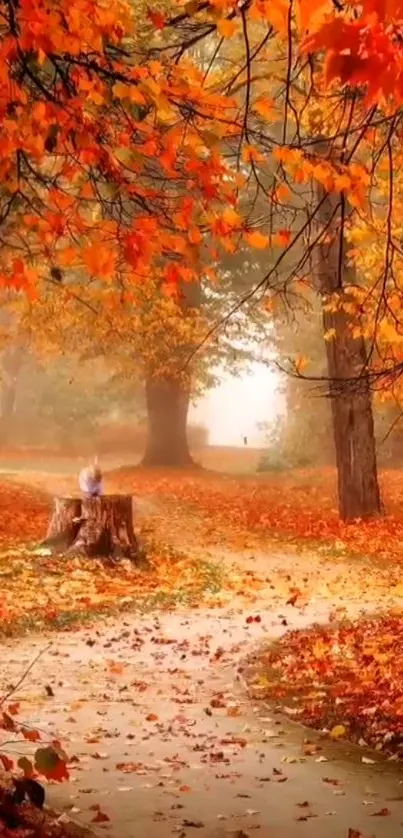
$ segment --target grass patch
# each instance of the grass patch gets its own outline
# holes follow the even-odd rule
[[[221,565],[195,558],[172,548],[153,542],[147,546],[148,566],[140,569],[125,561],[110,567],[96,560],[37,555],[33,549],[19,548],[4,552],[0,557],[0,636],[10,637],[48,630],[70,630],[103,617],[115,616],[134,611],[143,612],[158,608],[167,609],[185,605],[199,606],[207,596],[218,594],[225,581],[224,569]]]

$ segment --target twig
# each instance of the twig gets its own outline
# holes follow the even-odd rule
[[[0,701],[0,707],[16,692],[25,680],[27,676],[32,669],[45,652],[49,650],[52,646],[52,642],[45,647],[41,650],[38,653],[25,670],[16,685],[11,688],[3,697]]]

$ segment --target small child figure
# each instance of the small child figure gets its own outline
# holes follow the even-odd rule
[[[98,497],[102,495],[102,472],[98,464],[97,457],[93,464],[88,467],[82,469],[79,474],[79,487],[85,498]]]

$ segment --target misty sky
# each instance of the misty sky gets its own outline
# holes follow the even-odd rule
[[[259,446],[265,443],[265,432],[258,429],[257,424],[261,422],[272,422],[282,410],[283,402],[281,395],[276,392],[279,380],[277,375],[265,365],[256,363],[251,366],[250,372],[239,377],[233,377],[223,372],[221,385],[207,393],[191,411],[190,417],[192,421],[205,424],[209,429],[209,440],[211,444],[236,446],[243,445],[243,435],[248,436],[248,446]]]

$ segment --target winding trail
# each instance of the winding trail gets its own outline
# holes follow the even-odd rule
[[[393,838],[403,833],[403,770],[391,763],[362,764],[363,751],[353,747],[330,745],[280,716],[274,710],[249,700],[241,675],[245,657],[261,641],[279,636],[289,629],[327,620],[335,608],[343,607],[350,615],[379,605],[379,594],[357,589],[346,602],[341,583],[332,597],[324,594],[323,584],[352,578],[350,565],[322,563],[316,571],[309,557],[294,557],[264,553],[235,557],[249,567],[261,566],[268,575],[268,590],[249,605],[237,597],[220,608],[175,611],[128,617],[70,634],[62,634],[45,637],[6,642],[2,648],[1,689],[15,682],[40,649],[44,653],[25,681],[20,694],[22,718],[66,741],[70,755],[76,755],[69,784],[49,786],[48,803],[80,823],[90,823],[97,834],[108,834],[116,838],[165,838],[169,836],[212,838],[259,836],[263,838],[347,838],[349,827],[359,831],[364,838]],[[294,569],[298,577],[315,577],[314,592],[298,609],[285,604],[284,594],[275,582]],[[381,606],[402,605],[402,597],[391,593],[382,600]],[[245,623],[249,613],[260,614],[261,622]],[[235,556],[221,551],[222,561],[231,561]],[[97,806],[109,819],[101,823]],[[29,742],[17,752],[29,754]],[[307,748],[306,739],[317,744]]]
[[[314,838],[347,837],[349,826],[361,830],[364,836],[387,838],[401,834],[403,815],[403,773],[389,764],[369,766],[361,764],[361,750],[326,747],[310,756],[303,755],[306,732],[288,723],[267,708],[250,704],[237,671],[246,652],[264,638],[277,636],[284,630],[277,612],[262,612],[262,623],[247,627],[244,613],[229,608],[224,611],[170,613],[144,618],[124,619],[105,628],[52,637],[52,646],[45,652],[23,686],[22,715],[43,729],[55,730],[77,758],[70,783],[49,788],[49,803],[84,824],[96,817],[95,804],[110,818],[107,832],[117,838],[127,838],[145,834],[151,838],[197,834],[201,836],[253,835],[255,829],[262,838],[300,838],[302,833]],[[2,677],[11,684],[46,642],[43,638],[9,643],[2,651]],[[289,607],[281,611],[293,628],[327,616],[326,609],[305,609],[303,616]],[[386,807],[392,813],[386,817],[370,817]],[[55,697],[46,696],[46,685],[51,685]]]

